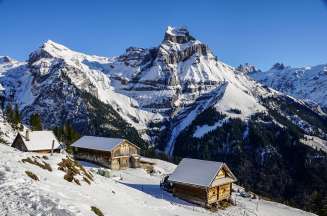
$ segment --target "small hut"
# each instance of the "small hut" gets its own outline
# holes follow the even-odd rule
[[[231,196],[232,187],[232,183],[238,181],[234,175],[225,163],[219,162],[200,160],[194,159],[184,158],[179,164],[174,172],[170,175],[168,179],[172,184],[172,190],[174,195],[180,198],[199,205],[203,206],[208,207],[219,204],[219,202],[225,200],[229,200]]]
[[[71,145],[74,149],[74,158],[89,161],[103,166],[115,170],[126,169],[130,167],[132,168],[136,168],[140,167],[140,148],[134,144],[125,139],[115,138],[102,137],[90,136],[83,136],[78,140]]]
[[[60,151],[60,144],[56,137],[52,131],[32,131],[26,130],[24,136],[20,133],[18,133],[11,146],[21,151],[30,152],[46,153],[50,153],[51,151],[58,152]]]

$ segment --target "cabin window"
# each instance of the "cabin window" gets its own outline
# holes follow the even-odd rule
[[[216,179],[223,178],[226,176],[226,172],[222,169],[218,172]]]
[[[123,144],[119,146],[114,152],[114,156],[126,156],[130,154],[130,148],[128,144]]]
[[[125,144],[121,145],[120,151],[121,149],[121,155],[128,155],[129,153],[129,145],[128,144]]]

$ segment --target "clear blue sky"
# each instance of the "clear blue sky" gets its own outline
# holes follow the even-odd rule
[[[65,45],[72,49],[91,54],[109,56],[122,54],[128,46],[150,47],[157,46],[162,40],[167,25],[179,26],[186,25],[194,36],[208,45],[220,59],[234,66],[247,62],[257,65],[265,70],[278,61],[295,66],[327,63],[327,0],[167,0],[35,0],[0,0],[0,55],[8,55],[21,61],[27,59],[29,53],[39,47],[41,43],[49,39]]]

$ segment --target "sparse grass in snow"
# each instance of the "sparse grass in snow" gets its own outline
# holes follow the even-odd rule
[[[69,169],[65,175],[64,174],[64,179],[69,182],[72,182],[74,180],[74,176],[73,171],[72,173]]]
[[[33,173],[30,171],[25,171],[26,175],[28,176],[32,179],[36,181],[40,181],[39,180],[38,176]]]
[[[104,216],[104,215],[101,210],[94,206],[91,206],[91,210],[98,216]]]
[[[232,200],[228,201],[223,200],[223,201],[220,202],[220,204],[219,208],[222,209],[226,209],[232,205],[233,205],[232,201],[233,202]]]
[[[22,159],[23,164],[24,163],[28,163],[38,166],[43,169],[48,170],[50,172],[52,172],[52,168],[51,168],[50,164],[49,164],[46,162],[42,161],[42,163],[40,162],[36,159],[34,159],[34,160],[29,157],[28,157],[24,159]],[[37,158],[39,158],[38,156]]]
[[[83,179],[84,181],[90,185],[91,183],[89,179],[84,176]]]
[[[75,178],[74,177],[74,181],[77,185],[81,185],[79,179]]]
[[[58,163],[58,170],[60,170],[66,173],[63,178],[69,182],[74,182],[78,185],[80,185],[80,182],[78,178],[76,177],[80,175],[83,176],[83,180],[89,184],[91,184],[91,181],[93,181],[93,175],[88,171],[80,164],[76,161],[68,157],[66,159],[62,159],[62,161]]]

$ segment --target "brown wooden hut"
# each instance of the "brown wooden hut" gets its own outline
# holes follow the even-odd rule
[[[100,137],[90,136],[83,136],[78,140],[71,145],[74,149],[74,158],[89,161],[103,166],[115,170],[130,168],[136,168],[140,167],[140,148],[134,144],[125,139],[115,138]]]
[[[32,131],[26,130],[24,136],[20,133],[18,133],[11,146],[15,148],[20,150],[20,151],[44,153],[49,153],[53,150],[55,152],[59,152],[60,150],[60,144],[56,137],[52,131]]]
[[[220,201],[225,200],[229,200],[231,196],[232,187],[232,183],[237,181],[236,177],[233,174],[226,164],[221,162],[217,162],[201,160],[194,159],[184,158],[179,164],[175,171],[170,175],[168,179],[172,184],[173,194],[178,197],[187,201],[198,204],[203,206],[208,207],[219,204]]]

